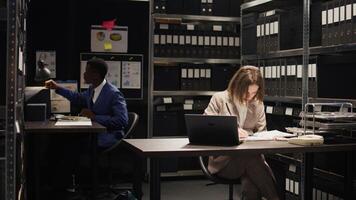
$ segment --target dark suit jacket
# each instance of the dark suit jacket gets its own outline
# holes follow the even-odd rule
[[[124,129],[127,125],[128,121],[128,117],[126,103],[122,93],[113,85],[108,82],[106,82],[101,91],[95,103],[96,104],[91,103],[91,95],[93,91],[93,88],[89,88],[89,89],[81,93],[71,91],[65,88],[61,88],[56,90],[57,93],[65,97],[72,103],[83,108],[88,108],[94,112],[96,116],[94,120],[107,128],[107,133],[99,133],[98,138],[98,147],[109,147],[114,144],[118,140],[122,138],[124,131]]]

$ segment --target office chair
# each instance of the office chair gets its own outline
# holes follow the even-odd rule
[[[115,144],[108,148],[101,151],[99,155],[99,158],[106,159],[107,165],[104,167],[107,168],[108,173],[107,184],[101,189],[115,193],[117,193],[120,191],[125,190],[129,190],[132,188],[117,188],[113,187],[113,181],[112,179],[114,166],[113,168],[113,158],[116,158],[116,160],[122,160],[122,158],[117,159],[118,155],[122,155],[122,151],[126,150],[120,147],[122,140],[130,137],[138,123],[139,117],[139,115],[134,112],[129,112],[128,115],[128,124],[124,131],[124,135],[121,140],[118,140]],[[75,198],[75,199],[79,199],[78,198],[81,194],[77,192],[78,185],[76,185],[76,179],[74,174],[71,188],[69,188],[70,192],[75,193],[76,193]],[[104,191],[104,195],[103,200],[107,195],[111,195]]]
[[[125,133],[122,139],[118,141],[112,146],[110,148],[106,149],[101,152],[101,156],[106,156],[107,158],[108,176],[108,180],[109,188],[112,190],[116,190],[116,189],[120,190],[127,189],[131,189],[129,188],[114,188],[113,185],[113,180],[112,178],[114,173],[113,172],[114,169],[112,160],[113,161],[114,160],[124,161],[119,157],[120,155],[125,156],[129,159],[132,157],[127,155],[131,152],[126,152],[125,149],[121,148],[121,144],[122,140],[127,138],[132,137],[132,133],[133,133],[137,125],[139,120],[139,116],[137,113],[133,112],[129,112],[128,115],[128,126],[124,129]],[[123,151],[128,154],[122,154]],[[121,164],[126,162],[120,162],[120,164]]]
[[[220,177],[216,175],[211,174],[206,165],[202,156],[199,156],[198,159],[199,159],[199,163],[204,174],[207,178],[213,182],[213,183],[207,185],[220,184],[225,184],[229,185],[229,200],[233,200],[233,188],[234,184],[239,184],[241,183],[239,178],[237,179],[228,179]]]

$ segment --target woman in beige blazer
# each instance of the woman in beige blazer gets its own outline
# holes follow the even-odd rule
[[[232,115],[237,116],[239,126],[238,130],[240,138],[244,138],[253,133],[266,130],[266,121],[263,102],[264,90],[264,81],[258,68],[253,66],[244,66],[239,69],[231,79],[227,90],[214,94],[208,106],[205,110],[205,114],[210,115]],[[242,185],[242,194],[245,200],[259,199],[263,196],[269,200],[278,200],[279,198],[276,189],[275,180],[272,172],[262,155],[250,154],[252,155],[224,156],[213,156],[209,158],[208,168],[210,172],[219,176],[232,179],[240,177]]]

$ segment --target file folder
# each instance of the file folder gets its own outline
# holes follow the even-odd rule
[[[286,96],[286,61],[285,59],[281,59],[280,62],[280,71],[281,69],[280,73],[281,77],[280,75],[280,96]]]
[[[217,65],[212,65],[211,84],[211,89],[214,91],[221,91],[226,89],[231,78],[237,68],[234,67],[234,66],[226,64],[215,64]]]
[[[183,67],[181,69],[181,80],[180,78],[181,86],[181,90],[188,90],[188,79],[187,81],[188,77],[188,73],[187,68]]]
[[[345,4],[346,0],[339,0],[339,38],[339,44],[344,44],[346,39],[346,8]]]
[[[323,3],[322,5],[321,22],[322,32],[322,36],[321,43],[322,41],[322,46],[327,46],[328,44],[327,45],[328,29],[328,25],[327,20],[328,22],[328,17],[327,13],[328,15],[327,3]]]
[[[236,17],[240,17],[240,7],[242,3],[242,1],[240,0],[230,0],[230,4],[229,8],[230,8],[229,12],[229,16]],[[214,0],[217,1],[221,1],[219,0]]]
[[[255,13],[250,13],[242,16],[242,24],[241,37],[245,39],[241,40],[241,45],[242,49],[241,50],[243,55],[257,54],[256,53],[256,47],[257,45],[256,40],[253,36],[252,38],[251,36],[256,34],[257,31],[256,30],[257,24],[256,26],[257,14]]]
[[[339,7],[340,0],[333,0],[333,23],[332,27],[333,37],[331,40],[331,44],[334,45],[340,44],[340,5]]]
[[[297,67],[297,79],[296,92],[295,96],[301,96],[302,94],[302,76],[303,66],[302,64],[298,64]]]
[[[213,15],[216,16],[229,16],[230,12],[229,14],[229,8],[230,0],[214,0],[213,3]],[[238,12],[239,12],[239,10],[235,11]]]
[[[352,41],[355,42],[356,42],[356,2],[354,1],[353,0],[352,11]]]
[[[155,66],[154,75],[154,89],[157,90],[161,90],[165,91],[165,90],[169,91],[174,90],[179,90],[180,86],[180,70],[178,66]]]
[[[352,0],[345,0],[345,19],[344,28],[345,36],[344,43],[351,43],[352,41],[353,33],[352,35],[353,30],[352,32],[353,27],[352,22]]]
[[[327,33],[328,32],[326,44],[328,47],[328,45],[332,45],[334,43],[332,42],[333,36],[333,27],[334,29],[333,25],[334,21],[333,22],[334,18],[333,3],[332,1],[327,3],[328,7],[328,8],[327,12],[328,10],[327,16],[328,18],[327,23],[328,29]]]
[[[184,4],[183,6],[183,0],[167,0],[166,7],[167,5],[167,11],[165,11],[169,14],[180,14],[182,12]]]
[[[199,15],[201,11],[201,0],[183,0],[184,4],[183,2],[183,14],[194,15]],[[176,0],[172,0],[174,1]]]

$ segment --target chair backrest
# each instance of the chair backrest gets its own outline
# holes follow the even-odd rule
[[[107,153],[113,150],[114,149],[121,143],[122,139],[128,138],[132,133],[137,125],[139,120],[139,115],[137,113],[133,112],[128,112],[128,124],[126,128],[124,130],[124,135],[121,140],[118,141],[113,145],[107,149],[104,150],[103,153]]]
[[[124,131],[125,131],[125,136],[124,134],[123,139],[126,138],[131,135],[132,131],[133,132],[137,125],[139,120],[139,115],[137,113],[133,112],[128,112],[128,124]]]

